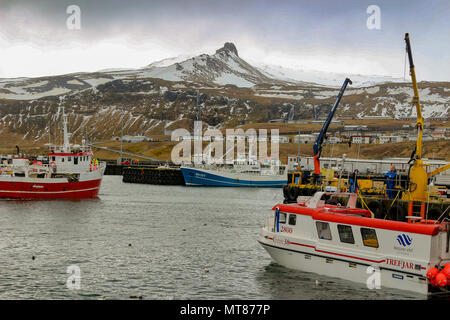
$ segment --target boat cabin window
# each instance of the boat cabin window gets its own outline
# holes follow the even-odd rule
[[[379,246],[376,234],[376,232],[374,229],[362,228],[361,229],[361,233],[364,245],[370,247],[378,248]]]
[[[337,226],[340,239],[341,242],[346,243],[353,244],[355,243],[351,226],[345,225],[339,225]]]
[[[296,214],[291,214],[290,213],[289,218],[288,224],[291,225],[296,225]]]
[[[331,232],[329,224],[324,222],[316,222],[316,225],[319,239],[332,240]]]
[[[52,161],[55,161],[55,156],[52,156]]]
[[[279,215],[279,223],[285,224],[286,222],[286,213],[284,213],[280,212]]]
[[[74,164],[77,165],[78,163],[78,157],[74,157]]]
[[[68,160],[70,163],[72,159],[69,155]]]
[[[63,156],[61,159],[61,162],[64,162],[65,158]]]

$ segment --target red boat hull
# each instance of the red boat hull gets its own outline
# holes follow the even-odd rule
[[[53,183],[42,183],[20,182],[16,181],[12,182],[0,181],[0,198],[27,200],[32,199],[72,199],[93,198],[97,197],[100,187],[102,178],[94,180],[75,182]]]

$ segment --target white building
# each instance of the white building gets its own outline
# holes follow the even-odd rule
[[[445,131],[441,130],[436,130],[431,133],[431,134],[434,140],[444,140],[446,138],[445,133]]]
[[[294,143],[301,143],[305,144],[310,143],[314,143],[316,139],[316,138],[314,135],[310,134],[302,134],[294,136]]]
[[[379,138],[379,142],[380,144],[391,143],[396,143],[404,141],[402,140],[404,139],[400,136],[380,136]]]
[[[345,125],[344,128],[345,131],[364,131],[368,129],[368,126],[366,125]]]
[[[190,141],[195,139],[193,139],[194,137],[190,135],[186,135],[179,138],[181,139],[178,140],[182,140],[186,141],[188,140]]]
[[[433,139],[433,137],[431,135],[425,134],[422,137],[422,141],[432,141]],[[417,135],[408,135],[408,140],[411,141],[417,141]]]
[[[271,137],[271,142],[274,143],[289,143],[290,141],[290,140],[289,136],[275,136]]]
[[[124,135],[122,138],[123,142],[128,142],[132,143],[136,142],[153,141],[153,140],[154,139],[143,136],[138,136]],[[120,138],[119,136],[119,140],[120,142]]]
[[[224,137],[222,136],[213,136],[213,141],[224,141]]]
[[[333,136],[331,136],[326,139],[326,141],[327,143],[332,144],[342,143],[342,138]]]
[[[257,141],[260,142],[268,142],[268,137],[266,136],[258,136]]]
[[[351,142],[355,144],[368,144],[373,143],[375,142],[375,138],[371,136],[352,136],[351,138]]]

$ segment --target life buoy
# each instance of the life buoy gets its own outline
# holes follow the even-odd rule
[[[50,162],[50,167],[54,167],[56,165],[54,161]]]

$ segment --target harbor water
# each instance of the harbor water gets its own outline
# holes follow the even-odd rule
[[[388,289],[369,290],[365,285],[288,269],[274,263],[256,240],[260,229],[274,204],[283,200],[282,190],[267,188],[216,188],[148,185],[123,183],[121,176],[105,176],[98,199],[77,201],[22,201],[0,200],[0,299],[127,299],[138,297],[145,299],[344,299],[424,299],[411,292]],[[67,285],[73,265],[79,272],[79,288]]]

